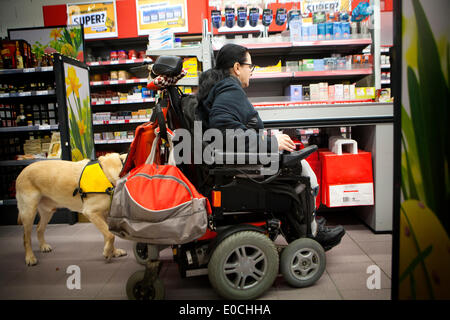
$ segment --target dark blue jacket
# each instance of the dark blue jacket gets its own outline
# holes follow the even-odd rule
[[[226,129],[256,130],[257,131],[264,128],[263,123],[254,107],[250,102],[238,79],[232,76],[230,76],[216,83],[210,91],[206,99],[202,103],[202,109],[208,128],[216,128],[220,130],[224,133]],[[277,140],[262,134],[257,134],[258,142],[260,138],[267,144],[269,153],[272,149],[271,144],[277,142],[271,140]],[[246,143],[245,151],[249,151],[249,145]],[[278,145],[274,144],[274,147]]]

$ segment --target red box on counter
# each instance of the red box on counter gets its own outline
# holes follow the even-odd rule
[[[316,208],[319,208],[321,203],[321,196],[322,182],[321,180],[322,176],[321,167],[321,163],[319,157],[319,153],[320,149],[319,150],[313,153],[307,158],[305,160],[307,161],[311,168],[314,172],[317,178],[317,180],[319,184],[319,193],[316,198]]]
[[[319,154],[321,165],[322,184],[321,185],[321,202],[328,207],[358,206],[365,205],[374,205],[374,199],[372,160],[371,153],[359,150],[357,154],[347,153],[343,153],[339,155],[330,151],[325,151],[321,150]]]

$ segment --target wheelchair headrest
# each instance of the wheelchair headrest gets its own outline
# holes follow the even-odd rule
[[[152,74],[153,74],[157,76],[163,75],[161,76],[169,76],[171,77],[179,75],[181,73],[183,65],[183,62],[181,58],[177,56],[159,56],[153,65],[152,70]]]

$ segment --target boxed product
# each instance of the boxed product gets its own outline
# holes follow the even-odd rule
[[[366,99],[375,99],[376,95],[376,91],[375,87],[366,87]]]
[[[316,101],[320,100],[320,91],[319,84],[311,84],[310,87],[310,100],[312,101]]]
[[[358,99],[366,99],[366,88],[364,87],[356,87],[355,90],[355,98]]]
[[[342,84],[335,84],[335,100],[337,101],[344,100],[344,85]]]
[[[150,32],[148,37],[149,39],[148,44],[148,48],[149,50],[154,49],[169,49],[173,48],[174,36],[173,32],[168,28],[164,28],[164,29]]]
[[[327,101],[328,99],[328,83],[324,82],[320,83],[319,84],[319,100],[323,101]]]
[[[303,90],[302,85],[291,85],[285,88],[285,95],[290,97],[290,101],[302,101],[303,99]]]
[[[286,72],[295,72],[299,70],[298,67],[299,66],[298,61],[286,61]]]
[[[185,77],[188,78],[193,78],[198,77],[198,62],[196,57],[191,57],[193,58],[185,58],[183,62],[183,69],[186,69],[187,73]]]
[[[313,71],[314,69],[314,59],[303,59],[302,66],[302,71]]]
[[[309,101],[311,100],[310,91],[310,86],[304,86],[303,89],[303,100],[305,101]]]
[[[343,87],[343,99],[347,101],[350,100],[350,85],[345,84]]]
[[[355,90],[355,84],[351,84],[349,88],[350,100],[354,100],[356,99],[355,92],[356,88]]]
[[[328,88],[328,100],[330,101],[334,101],[335,99],[335,86],[333,85],[329,85]]]
[[[325,69],[324,66],[324,59],[314,59],[314,64],[313,62],[314,68],[314,70],[317,71],[323,71]]]

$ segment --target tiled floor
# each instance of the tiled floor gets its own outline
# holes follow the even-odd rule
[[[135,260],[132,249],[132,242],[116,238],[116,246],[127,250],[128,256],[113,259],[109,264],[102,258],[103,238],[93,225],[88,223],[80,223],[73,225],[49,225],[46,231],[46,240],[54,249],[49,253],[40,253],[34,227],[32,240],[33,248],[39,264],[28,268],[24,261],[24,253],[21,226],[0,226],[0,299],[127,299],[125,289],[127,279],[136,271],[144,269]],[[289,300],[316,299],[346,300],[351,299],[390,299],[391,281],[391,256],[392,234],[375,234],[357,220],[349,215],[337,219],[335,215],[326,216],[331,225],[338,223],[343,224],[347,232],[340,245],[326,253],[327,264],[326,271],[316,284],[310,287],[300,289],[290,287],[280,274],[270,290],[259,299]],[[165,299],[209,300],[221,298],[212,290],[207,276],[192,277],[183,279],[179,276],[177,265],[173,262],[170,249],[166,249],[160,253],[164,264],[160,275],[165,287]],[[79,265],[81,273],[81,289],[68,290],[66,283],[71,275],[65,272],[70,265]],[[367,268],[372,265],[380,266],[381,288],[371,290],[367,289],[367,279],[372,275],[367,273]],[[278,238],[277,242],[285,240]]]

